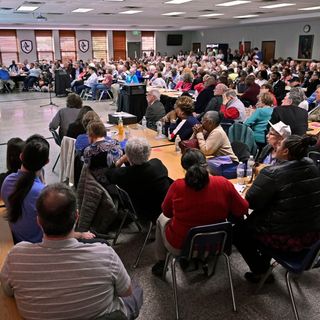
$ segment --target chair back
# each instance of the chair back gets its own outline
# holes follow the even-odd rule
[[[59,135],[56,130],[50,129],[50,131],[54,139],[55,143],[59,146],[61,146],[61,143],[62,141]]]
[[[312,159],[318,170],[320,173],[320,152],[316,151],[310,151],[307,156],[311,159]]]
[[[249,151],[251,155],[255,155],[257,151],[257,146],[255,142],[254,135],[252,129],[242,123],[236,122],[230,127],[228,135],[230,142],[238,141],[243,143],[247,145],[249,149]]]
[[[231,144],[232,149],[235,154],[239,160],[240,162],[247,163],[248,160],[250,156],[248,145],[242,142],[238,141],[233,141]]]
[[[205,260],[208,256],[214,256],[222,254],[223,252],[230,256],[232,249],[232,226],[230,222],[222,222],[214,224],[195,227],[189,230],[186,240],[182,249],[181,256],[185,257],[188,260],[197,257]]]

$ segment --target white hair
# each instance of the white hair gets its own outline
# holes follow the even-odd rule
[[[161,95],[159,91],[160,90],[155,89],[151,89],[149,92],[149,94],[155,97],[156,99],[157,100],[161,101],[160,100],[160,95]]]
[[[130,164],[135,165],[140,165],[145,163],[148,161],[151,151],[151,147],[149,143],[146,139],[141,137],[136,137],[138,138],[133,138],[129,139],[127,143],[125,148],[125,152],[127,156],[130,163]]]

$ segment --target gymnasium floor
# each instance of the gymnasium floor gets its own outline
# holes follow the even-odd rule
[[[178,289],[181,318],[187,320],[197,319],[206,320],[212,319],[263,320],[273,319],[275,320],[294,319],[284,279],[284,272],[280,267],[275,270],[276,283],[265,286],[258,295],[254,295],[255,286],[246,282],[243,278],[243,274],[248,270],[240,255],[234,250],[231,261],[238,313],[233,313],[226,269],[222,259],[219,263],[215,275],[209,279],[205,278],[200,271],[196,272],[184,273],[178,267]],[[59,108],[53,106],[39,107],[49,102],[49,93],[13,93],[13,94],[0,94],[0,172],[5,171],[6,141],[12,137],[19,137],[25,139],[32,134],[39,133],[47,137],[51,147],[50,154],[50,163],[45,167],[47,183],[57,182],[59,178],[59,163],[55,173],[50,172],[60,149],[55,144],[48,129],[48,124]],[[144,304],[139,319],[146,320],[160,319],[165,320],[174,320],[174,308],[170,273],[167,274],[167,283],[151,275],[150,269],[155,262],[153,254],[153,243],[148,244],[142,256],[139,268],[132,270],[131,268],[143,239],[141,234],[132,234],[121,237],[115,249],[123,261],[131,276],[140,283],[144,290]],[[316,320],[320,319],[319,289],[320,285],[319,270],[315,270],[304,275],[299,281],[299,286],[293,286],[296,300],[301,319]],[[104,101],[95,103],[86,101],[103,119],[107,119],[107,113],[113,110],[109,102]],[[65,98],[59,98],[53,97],[53,102],[61,107],[65,107]]]

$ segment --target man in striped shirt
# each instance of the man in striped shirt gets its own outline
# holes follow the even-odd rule
[[[62,184],[55,184],[44,188],[37,202],[38,221],[44,232],[43,242],[35,244],[27,242],[19,242],[9,253],[0,274],[2,287],[6,294],[15,297],[20,314],[25,320],[63,320],[108,319],[109,315],[120,314],[120,319],[134,319],[138,316],[142,301],[142,288],[131,285],[131,281],[120,259],[111,247],[100,243],[88,244],[80,243],[73,237],[74,227],[78,217],[75,195],[70,188]]]

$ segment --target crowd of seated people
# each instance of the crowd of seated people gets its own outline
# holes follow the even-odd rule
[[[60,138],[68,136],[77,140],[84,165],[99,185],[117,184],[128,192],[140,219],[156,222],[155,258],[152,274],[162,276],[167,251],[179,255],[187,234],[192,227],[224,221],[231,218],[234,223],[234,243],[251,270],[244,277],[251,282],[258,282],[270,266],[270,257],[259,252],[258,243],[284,252],[300,252],[320,240],[320,182],[319,171],[310,159],[306,158],[309,147],[315,143],[314,139],[306,136],[308,113],[300,104],[304,100],[299,87],[294,86],[286,93],[286,86],[302,68],[307,78],[298,77],[302,88],[306,88],[306,95],[315,91],[316,105],[320,99],[317,77],[320,67],[316,62],[297,63],[289,59],[277,61],[268,67],[257,60],[258,53],[254,51],[251,57],[233,54],[215,56],[209,52],[203,55],[191,53],[187,55],[180,53],[177,57],[145,56],[139,61],[99,61],[62,65],[58,62],[54,68],[66,68],[74,81],[73,86],[78,93],[85,87],[95,90],[106,89],[90,81],[105,73],[103,86],[112,90],[115,100],[120,88],[120,82],[137,83],[145,78],[157,80],[162,77],[167,86],[176,82],[175,88],[187,94],[177,99],[174,110],[164,116],[158,89],[151,89],[148,95],[148,124],[152,129],[161,118],[166,123],[165,130],[169,140],[174,141],[178,134],[182,140],[197,139],[198,148],[187,149],[181,156],[181,165],[185,171],[185,177],[172,182],[168,176],[168,170],[159,159],[149,159],[151,148],[147,140],[140,138],[130,138],[123,149],[118,142],[106,136],[106,130],[98,115],[89,107],[82,107],[82,99],[75,93],[68,95],[66,108],[60,109],[48,127],[53,130],[59,129]],[[57,318],[66,319],[75,310],[82,310],[83,319],[97,319],[106,315],[119,314],[125,319],[137,318],[142,302],[142,290],[131,281],[119,257],[111,247],[96,242],[88,244],[77,241],[96,240],[96,235],[89,224],[83,230],[76,232],[79,216],[76,204],[76,194],[63,184],[45,186],[43,167],[49,162],[49,144],[43,136],[33,135],[24,142],[19,140],[10,141],[16,148],[8,148],[7,172],[1,190],[1,196],[8,210],[7,216],[16,244],[1,269],[1,282],[6,294],[16,296],[18,309],[24,317],[31,318],[36,314],[46,320],[47,311]],[[222,120],[240,121],[253,128],[256,141],[261,144],[261,152],[257,160],[263,167],[244,198],[237,192],[232,183],[223,177],[213,176],[208,173],[206,156],[229,156],[234,163],[239,161],[221,124]],[[56,278],[55,268],[66,271],[65,284],[69,291],[57,290],[42,272],[35,277],[44,264]],[[31,274],[26,282],[23,277],[15,278],[15,272],[21,270],[17,263],[19,254],[27,256],[22,264],[28,265]],[[199,92],[197,105],[189,95],[193,93],[191,87]],[[71,272],[76,272],[83,281],[75,283]],[[249,117],[245,114],[250,105],[255,112]],[[194,109],[205,96],[203,103],[196,114]],[[68,252],[68,261],[56,252]],[[88,80],[80,76],[83,71],[90,74]],[[35,284],[32,291],[27,283],[33,280]],[[45,298],[40,294],[45,287],[48,293]],[[249,208],[255,210],[244,220]],[[31,296],[34,309],[28,308]],[[244,99],[239,93],[238,87],[243,89]],[[96,296],[102,297],[97,306]],[[89,301],[85,306],[78,301]],[[67,302],[68,309],[60,307]],[[93,259],[97,265],[90,265]]]

